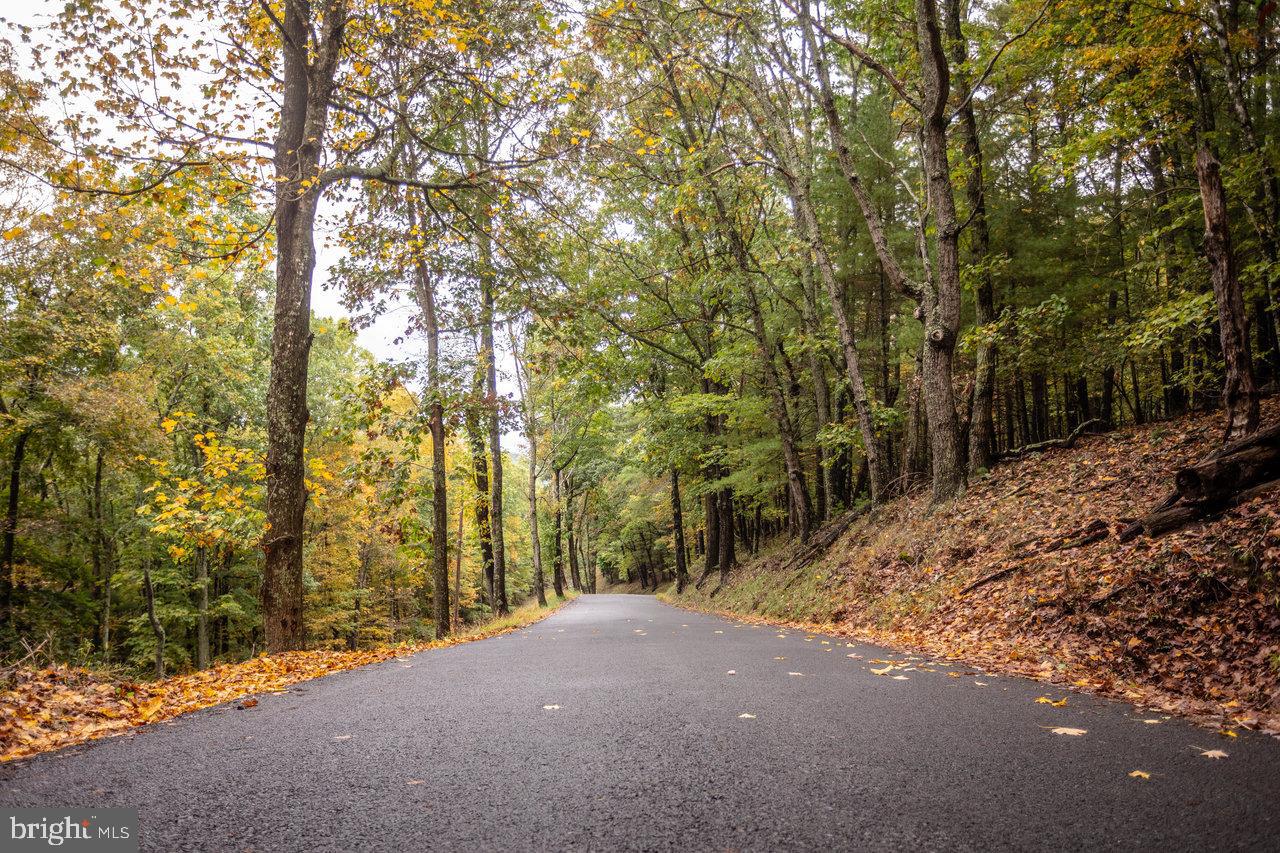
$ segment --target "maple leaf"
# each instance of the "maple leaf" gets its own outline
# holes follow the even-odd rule
[[[1207,750],[1197,747],[1193,747],[1199,750],[1202,757],[1216,760],[1228,757],[1228,753],[1219,749],[1211,749]]]
[[[1070,736],[1082,736],[1086,734],[1087,730],[1078,728],[1066,727],[1054,727],[1049,730],[1054,734]]]
[[[1063,697],[1062,699],[1055,701],[1046,696],[1041,696],[1034,700],[1037,704],[1046,704],[1055,707],[1064,707],[1067,703],[1067,697]]]

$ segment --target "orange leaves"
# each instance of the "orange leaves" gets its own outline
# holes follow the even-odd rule
[[[535,618],[479,630],[440,641],[356,651],[295,651],[227,664],[150,683],[120,681],[83,669],[59,664],[41,669],[15,668],[9,678],[9,688],[0,694],[0,763],[106,736],[120,734],[137,726],[163,721],[189,712],[240,699],[237,708],[250,709],[259,705],[256,695],[279,693],[291,684],[429,649],[445,647],[504,634],[547,615],[552,611],[536,611]]]

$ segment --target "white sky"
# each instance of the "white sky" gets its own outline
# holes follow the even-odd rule
[[[412,307],[395,299],[390,308],[373,323],[357,332],[358,343],[373,354],[380,361],[401,361],[425,355],[425,341],[416,336],[405,336]],[[340,292],[335,288],[326,288],[330,268],[343,257],[345,249],[336,245],[335,235],[324,232],[322,224],[318,223],[316,237],[317,262],[312,291],[312,308],[317,315],[334,319],[349,318],[350,314],[342,305]],[[46,21],[64,5],[64,0],[0,0],[0,19],[31,27],[38,31],[46,26]],[[515,397],[519,392],[514,379],[514,362],[508,347],[504,346],[507,336],[497,329],[495,335],[498,360],[500,394]],[[523,437],[515,433],[504,433],[504,445],[510,450],[523,450]],[[334,206],[322,203],[320,221],[333,220]],[[7,26],[0,25],[0,36],[12,38]],[[401,344],[395,343],[398,338],[403,339]]]

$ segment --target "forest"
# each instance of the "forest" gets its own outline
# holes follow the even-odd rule
[[[778,547],[826,547],[853,516],[910,494],[946,508],[1010,459],[1087,436],[1209,412],[1222,452],[1253,454],[1194,493],[1180,478],[1160,524],[1178,526],[1280,474],[1278,436],[1263,416],[1280,375],[1280,30],[1275,2],[1042,0],[631,0],[565,5],[552,0],[82,0],[5,22],[0,52],[0,510],[0,646],[7,660],[47,658],[154,678],[296,649],[356,650],[440,639],[516,608],[622,584],[714,592],[757,554]],[[370,348],[374,329],[393,329],[387,354]],[[312,306],[321,291],[342,305],[328,317]]]

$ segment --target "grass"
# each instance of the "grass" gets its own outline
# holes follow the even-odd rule
[[[582,593],[566,590],[565,598],[557,600],[554,593],[548,594],[548,604],[540,607],[535,597],[512,609],[508,615],[496,618],[480,624],[466,627],[455,636],[456,641],[464,642],[473,639],[482,639],[528,626],[550,615],[563,605],[577,598]]]

